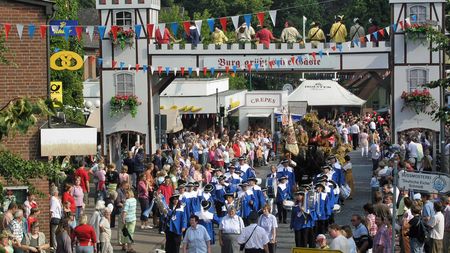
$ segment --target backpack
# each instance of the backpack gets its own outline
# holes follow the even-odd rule
[[[423,219],[419,219],[419,220],[416,226],[418,226],[418,234],[417,238],[419,242],[424,243],[426,239],[430,237],[430,229],[426,226],[422,220]]]

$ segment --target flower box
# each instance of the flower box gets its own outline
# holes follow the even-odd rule
[[[412,109],[413,110],[418,114],[422,112],[422,113],[426,113],[426,108],[434,104],[434,100],[430,93],[428,89],[419,90],[415,89],[417,90],[410,92],[403,91],[401,98],[403,99],[404,103],[402,110],[402,111],[406,108]]]
[[[126,112],[127,111],[129,111],[132,117],[135,118],[137,114],[138,108],[138,106],[142,104],[142,102],[138,100],[138,97],[134,95],[127,96],[127,95],[123,96],[118,95],[111,97],[110,104],[110,116],[113,117]]]
[[[114,46],[120,46],[121,50],[122,49],[123,51],[128,44],[131,48],[133,46],[135,37],[135,33],[133,29],[124,30],[123,27],[119,27],[117,30],[117,36],[114,36],[113,32],[111,31],[110,30],[109,35]]]
[[[407,38],[414,41],[417,40],[422,40],[427,38],[427,33],[430,31],[435,29],[433,25],[430,23],[420,23],[422,24],[417,23],[415,24],[413,24],[405,29],[405,33],[406,37]]]

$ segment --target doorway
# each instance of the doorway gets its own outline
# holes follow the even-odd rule
[[[110,163],[114,163],[118,171],[120,172],[123,159],[127,157],[127,152],[131,150],[136,143],[140,143],[144,148],[145,153],[146,141],[146,135],[138,132],[128,131],[121,131],[107,135],[107,156]]]

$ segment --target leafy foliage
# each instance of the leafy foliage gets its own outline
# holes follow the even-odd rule
[[[29,187],[30,191],[43,195],[37,190],[29,180],[39,178],[42,179],[47,178],[51,180],[55,180],[59,177],[61,168],[59,163],[55,160],[54,162],[50,162],[30,161],[22,159],[21,157],[8,151],[0,151],[0,173],[7,183],[19,183],[24,184]],[[1,191],[4,185],[0,184],[0,189]]]
[[[65,106],[76,108],[84,108],[83,101],[83,68],[76,71],[59,71],[51,70],[51,78],[55,81],[61,81],[63,84],[63,101]],[[64,37],[52,36],[50,40],[50,50],[55,53],[55,49],[72,51],[77,53],[80,55],[84,55],[83,44],[75,37],[70,37],[67,42]],[[78,16],[79,1],[55,0],[57,8],[55,20],[76,20]],[[82,112],[78,110],[67,109],[63,107],[63,110],[68,120],[79,123],[84,123],[85,120]]]
[[[0,34],[0,64],[4,64],[6,65],[10,64],[10,62],[7,58],[5,54],[9,51],[6,45],[5,44],[5,38],[3,34],[4,33]]]
[[[240,90],[247,89],[248,81],[244,76],[240,75],[236,75],[233,77],[232,75],[229,79],[229,89],[232,90]]]
[[[18,133],[23,134],[27,132],[29,128],[35,125],[38,120],[39,116],[44,116],[53,115],[53,104],[48,100],[37,99],[36,103],[27,98],[17,98],[12,100],[7,104],[0,110],[0,140],[4,137]]]

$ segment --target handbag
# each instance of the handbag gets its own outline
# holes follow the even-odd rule
[[[124,225],[122,229],[122,232],[123,236],[129,238],[129,239],[133,244],[134,242],[134,241],[126,226]]]
[[[257,225],[256,225],[249,237],[245,242],[244,244],[240,244],[240,251],[244,251],[245,249],[246,243],[249,241],[257,227],[259,226]]]

